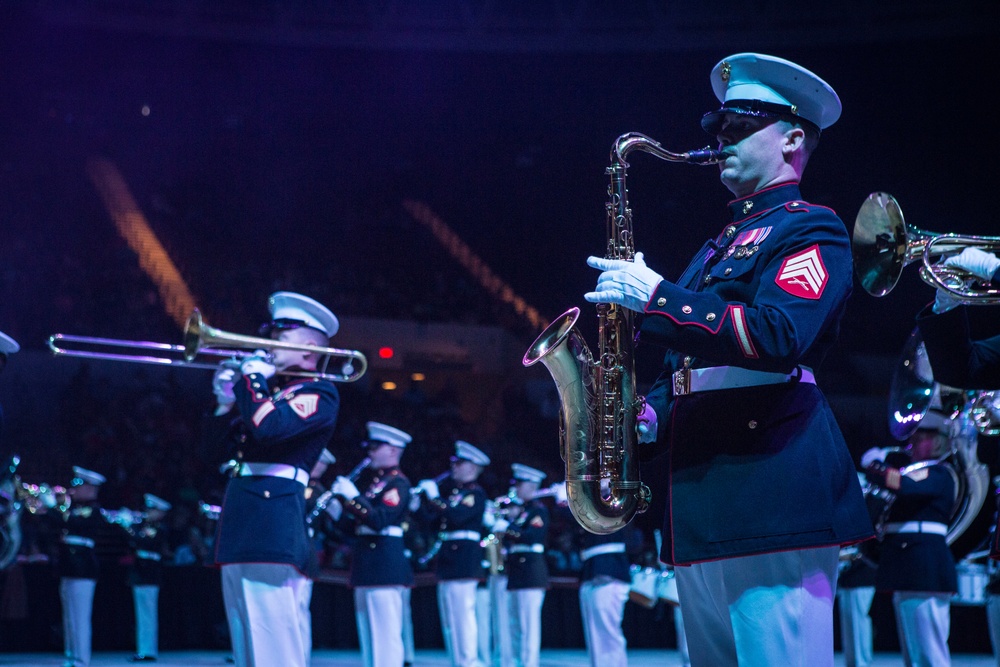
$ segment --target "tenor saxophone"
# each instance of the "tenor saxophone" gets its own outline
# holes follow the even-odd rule
[[[623,528],[635,515],[647,509],[651,492],[640,480],[637,454],[636,418],[644,403],[643,397],[637,395],[634,368],[634,328],[632,311],[615,304],[597,304],[599,355],[595,360],[576,324],[581,311],[575,306],[549,324],[525,353],[522,364],[529,366],[541,361],[553,376],[560,398],[560,454],[566,466],[566,486],[568,506],[579,524],[591,533],[608,534]],[[631,211],[628,206],[626,182],[627,156],[633,150],[647,152],[663,160],[704,165],[718,163],[722,157],[720,152],[708,148],[682,153],[667,152],[658,142],[643,134],[627,133],[617,138],[611,150],[609,166],[606,171],[610,179],[606,206],[608,259],[633,261],[635,256]]]

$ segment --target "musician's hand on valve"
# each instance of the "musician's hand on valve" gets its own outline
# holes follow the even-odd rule
[[[509,523],[506,519],[498,518],[494,523],[491,530],[495,533],[501,533],[506,532],[509,527]]]
[[[648,302],[659,283],[663,280],[662,276],[646,266],[642,253],[636,253],[634,261],[616,260],[590,256],[587,261],[588,265],[601,271],[595,291],[584,294],[585,300],[595,303],[613,303],[638,312],[643,312]]]
[[[276,372],[276,367],[268,359],[266,353],[262,350],[257,350],[253,355],[243,360],[241,364],[241,372],[245,375],[258,374],[263,375],[266,380],[274,376]]]
[[[986,281],[992,280],[1000,266],[1000,259],[991,253],[972,247],[966,247],[960,254],[947,258],[944,262],[945,267],[959,268],[971,273],[981,280]]]
[[[639,442],[644,444],[654,442],[657,436],[657,415],[654,409],[647,403],[643,405],[643,410],[637,415],[636,426]]]
[[[418,488],[426,495],[428,499],[436,499],[440,497],[439,489],[437,483],[431,479],[423,479],[418,484]]]
[[[888,489],[895,491],[900,488],[901,480],[901,474],[899,469],[889,467],[884,463],[880,461],[874,461],[866,467],[865,471],[866,475],[871,482]]]
[[[343,476],[338,476],[332,485],[331,489],[335,495],[339,495],[348,500],[353,499],[360,495],[360,494],[355,484],[349,479]]]

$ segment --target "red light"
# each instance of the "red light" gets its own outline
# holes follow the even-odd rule
[[[393,348],[389,347],[381,347],[378,351],[378,356],[382,359],[390,359],[394,356],[394,352]]]

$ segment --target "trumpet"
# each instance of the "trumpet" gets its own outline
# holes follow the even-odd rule
[[[293,343],[226,332],[205,324],[199,311],[195,309],[186,324],[182,345],[164,343],[81,336],[57,333],[49,337],[48,346],[55,356],[60,356],[164,365],[186,368],[215,370],[222,361],[242,359],[254,355],[255,350],[271,351],[278,349],[315,353],[323,358],[318,371],[285,370],[278,375],[319,379],[335,382],[352,382],[361,378],[367,370],[367,358],[360,351]],[[344,359],[339,372],[326,372],[330,362],[333,358]],[[145,354],[129,354],[122,350],[144,350]]]
[[[51,510],[63,513],[68,511],[72,502],[70,494],[66,488],[58,485],[51,485],[44,483],[39,484],[29,483],[17,480],[15,488],[16,497],[25,509],[31,514],[43,514]]]
[[[876,297],[884,296],[894,288],[904,267],[917,260],[921,260],[920,277],[931,286],[945,291],[965,304],[990,305],[1000,304],[1000,287],[988,287],[973,275],[961,269],[945,266],[944,260],[959,253],[966,248],[973,247],[996,253],[1000,248],[1000,237],[968,236],[927,232],[904,222],[903,215],[898,203],[892,195],[884,192],[872,192],[863,203],[857,216],[852,236],[852,251],[856,274],[865,291]]]

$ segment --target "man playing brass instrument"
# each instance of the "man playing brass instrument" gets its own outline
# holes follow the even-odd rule
[[[587,301],[613,303],[645,314],[639,329],[642,341],[667,347],[663,368],[637,421],[640,442],[658,441],[669,459],[662,467],[670,476],[660,560],[674,565],[692,666],[783,665],[810,667],[833,664],[833,603],[840,546],[871,538],[872,528],[852,459],[827,402],[816,385],[814,372],[835,340],[853,281],[849,233],[833,210],[803,201],[798,186],[821,133],[839,118],[842,104],[833,89],[813,73],[784,59],[742,52],[717,63],[710,80],[722,107],[703,116],[701,126],[719,141],[721,182],[736,196],[728,205],[731,223],[704,245],[678,280],[670,283],[646,265],[640,252],[632,262],[591,257],[587,264],[602,271],[595,291],[586,295]]]

